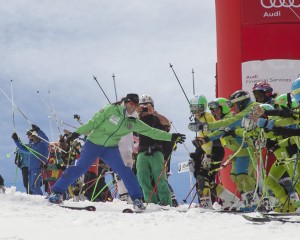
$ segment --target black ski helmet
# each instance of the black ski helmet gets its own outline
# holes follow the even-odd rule
[[[250,101],[251,101],[249,92],[243,90],[239,90],[235,92],[230,95],[229,99],[232,104],[237,103],[240,112],[246,108]]]

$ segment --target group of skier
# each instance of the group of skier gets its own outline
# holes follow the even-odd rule
[[[188,126],[189,130],[196,132],[196,137],[192,141],[195,151],[190,154],[189,168],[195,178],[196,194],[201,207],[245,211],[253,211],[257,209],[296,212],[300,204],[299,198],[300,190],[298,155],[300,130],[296,129],[299,122],[300,78],[294,81],[291,87],[291,93],[279,95],[273,93],[272,87],[266,82],[257,82],[252,89],[255,101],[251,99],[249,92],[241,90],[232,93],[228,99],[220,97],[208,102],[204,95],[194,95],[190,100],[191,122]],[[134,208],[138,211],[145,209],[144,202],[174,206],[178,205],[172,188],[168,182],[168,176],[171,155],[177,144],[185,142],[185,135],[178,133],[169,133],[171,126],[167,118],[155,111],[153,98],[146,94],[140,97],[136,94],[131,93],[117,102],[105,106],[88,121],[73,132],[66,131],[57,143],[50,143],[45,133],[37,125],[32,125],[32,129],[27,132],[29,143],[24,145],[15,132],[12,137],[17,146],[16,164],[22,169],[24,185],[28,194],[43,194],[41,188],[42,178],[46,186],[45,191],[49,193],[49,201],[53,203],[61,203],[64,199],[72,197],[76,200],[107,201],[114,197],[105,181],[105,172],[112,173],[119,192],[119,198],[133,204]],[[224,187],[218,177],[219,170],[231,166],[230,177],[237,186],[237,191],[233,193]],[[225,159],[225,149],[232,153]]]
[[[90,119],[86,124],[82,124],[74,133],[66,132],[60,139],[58,143],[49,143],[48,138],[38,126],[32,124],[32,129],[28,131],[29,144],[23,144],[15,132],[12,137],[17,146],[17,153],[16,162],[22,169],[27,156],[29,159],[28,174],[24,171],[24,183],[28,193],[42,195],[41,184],[43,176],[46,190],[49,194],[49,202],[60,203],[71,196],[77,200],[84,199],[104,201],[113,198],[104,179],[104,171],[113,171],[115,180],[118,187],[120,198],[132,203],[137,210],[144,210],[144,201],[156,203],[163,205],[177,205],[176,199],[172,199],[171,188],[167,181],[167,175],[168,163],[175,143],[182,143],[185,139],[185,135],[177,133],[169,134],[170,122],[165,117],[154,110],[154,102],[151,96],[145,95],[140,97],[136,94],[129,94],[120,101],[105,106]],[[132,154],[134,150],[133,132],[139,135],[139,145],[136,158],[136,176],[132,169],[133,163]],[[94,184],[93,195],[88,191]],[[123,191],[119,181],[123,181]],[[99,189],[96,185],[105,187]],[[105,197],[100,194],[106,192]],[[80,135],[86,136],[80,139]],[[98,169],[101,165],[102,170]],[[99,184],[102,180],[103,184]]]
[[[194,96],[191,100],[190,105],[191,111],[194,115],[196,121],[189,123],[189,129],[198,133],[193,143],[196,147],[195,153],[191,153],[190,168],[197,180],[196,185],[197,191],[200,195],[199,202],[205,206],[211,198],[205,198],[207,190],[215,197],[219,199],[224,208],[231,210],[236,209],[241,211],[268,210],[273,210],[281,212],[294,212],[300,205],[299,197],[300,189],[299,175],[300,166],[298,165],[299,133],[297,126],[299,122],[300,79],[296,79],[291,86],[291,93],[279,95],[273,94],[273,88],[266,82],[258,82],[253,87],[253,94],[256,101],[252,101],[249,92],[241,90],[232,93],[229,99],[218,98],[208,103],[204,95]],[[239,196],[228,191],[220,184],[216,184],[214,177],[215,173],[231,165],[231,180],[236,183]],[[232,153],[226,161],[222,162],[224,154],[222,147],[229,149]],[[206,112],[207,106],[211,111],[212,115]],[[230,112],[233,107],[234,113]]]

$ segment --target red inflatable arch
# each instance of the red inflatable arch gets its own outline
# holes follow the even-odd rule
[[[216,85],[216,96],[229,98],[230,94],[237,90],[242,89],[250,91],[254,84],[259,81],[268,81],[276,92],[288,92],[292,81],[300,76],[300,49],[299,45],[300,33],[300,0],[215,0],[216,12],[217,48]],[[236,188],[229,176],[230,168],[225,168],[221,173],[221,179],[224,185],[233,192]]]

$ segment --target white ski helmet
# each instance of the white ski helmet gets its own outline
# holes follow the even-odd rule
[[[205,96],[203,95],[195,95],[190,99],[189,104],[190,102],[190,108],[191,112],[199,111],[201,112],[205,112],[207,108],[207,100]]]
[[[144,104],[149,103],[153,106],[154,106],[154,102],[153,98],[149,95],[147,94],[142,95],[139,99],[139,104]]]

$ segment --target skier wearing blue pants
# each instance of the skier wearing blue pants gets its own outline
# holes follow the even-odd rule
[[[139,96],[136,94],[126,94],[128,95],[119,102],[107,105],[98,112],[85,124],[80,127],[68,137],[68,141],[71,141],[83,134],[89,133],[87,140],[83,147],[80,158],[75,166],[70,166],[52,188],[53,194],[49,197],[49,201],[53,203],[62,203],[62,195],[73,182],[88,170],[98,156],[117,173],[124,182],[136,210],[142,210],[145,208],[142,201],[143,195],[137,180],[130,168],[125,166],[120,154],[118,147],[119,142],[121,137],[126,135],[133,131],[155,139],[165,141],[176,141],[183,144],[186,135],[175,133],[171,134],[151,127],[139,120],[138,115],[136,111],[139,103]]]

